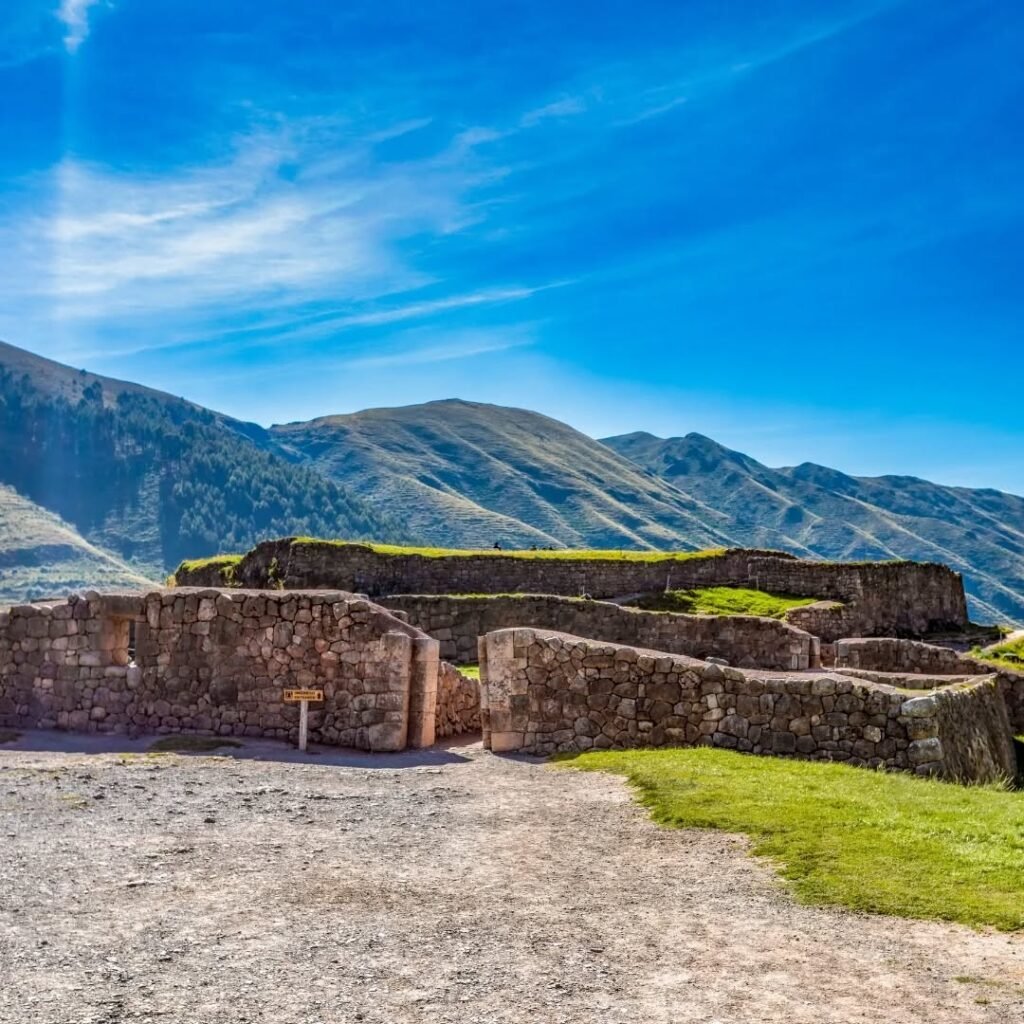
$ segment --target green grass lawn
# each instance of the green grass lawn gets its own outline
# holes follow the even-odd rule
[[[461,665],[457,667],[459,672],[463,675],[479,681],[480,677],[480,669],[479,665]]]
[[[698,558],[717,557],[725,554],[727,549],[721,548],[687,552],[561,549],[550,550],[510,549],[451,549],[436,547],[411,547],[373,543],[327,540],[305,537],[294,539],[293,544],[324,544],[338,546],[361,546],[383,555],[415,555],[431,558],[486,556],[500,558],[571,560],[618,560],[648,562],[682,561]]]
[[[982,660],[1018,672],[1024,672],[1024,636],[1020,638],[984,651],[980,650],[973,651],[972,655]]]
[[[1024,929],[1024,793],[995,787],[969,787],[827,763],[760,757],[709,748],[591,752],[558,760],[558,767],[610,771],[627,776],[658,823],[675,827],[715,828],[750,836],[755,854],[770,858],[800,902],[841,906],[856,911],[952,921],[1007,930]]]
[[[815,603],[818,598],[775,594],[740,587],[709,587],[699,589],[670,591],[641,598],[636,602],[637,606],[649,610],[694,614],[731,615],[748,615],[782,619],[790,609]]]

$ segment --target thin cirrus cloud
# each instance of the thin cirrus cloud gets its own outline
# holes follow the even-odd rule
[[[439,343],[425,343],[421,340],[385,353],[356,357],[345,360],[338,365],[348,369],[372,369],[393,366],[420,365],[453,361],[530,346],[535,342],[532,332],[522,325],[513,328],[490,330],[486,332],[467,331],[463,332],[445,332],[444,341]]]
[[[430,284],[432,275],[417,268],[415,255],[404,243],[414,236],[436,237],[471,224],[480,214],[465,199],[477,182],[477,171],[442,157],[380,168],[358,144],[342,156],[331,140],[302,141],[258,135],[241,141],[234,156],[221,164],[169,174],[129,174],[67,158],[22,202],[20,215],[0,227],[9,250],[21,255],[0,291],[9,305],[30,304],[67,324],[125,315],[200,308],[230,300],[241,308],[258,303],[261,310],[292,302],[365,300]],[[285,168],[298,166],[301,173],[285,173]],[[388,315],[375,312],[368,322]]]

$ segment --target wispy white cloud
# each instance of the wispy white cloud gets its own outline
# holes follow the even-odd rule
[[[46,335],[51,353],[64,358],[103,358],[96,341],[116,330],[123,341],[106,347],[106,355],[181,349],[203,342],[225,351],[278,340],[299,343],[355,330],[421,320],[461,310],[519,302],[554,284],[489,283],[470,288],[431,269],[427,256],[439,237],[470,229],[489,214],[474,190],[501,173],[500,165],[467,149],[455,157],[459,139],[432,155],[381,164],[374,156],[374,146],[427,124],[420,118],[352,138],[351,128],[331,122],[295,122],[273,131],[257,131],[235,142],[231,155],[219,163],[158,173],[118,169],[67,158],[46,175],[31,182],[0,211],[0,251],[4,251],[5,274],[0,277],[0,331],[16,323],[18,336]]]
[[[501,328],[483,331],[446,332],[442,341],[425,344],[415,344],[387,352],[348,359],[338,364],[338,368],[355,369],[370,369],[391,366],[419,365],[453,361],[529,346],[536,340],[526,327],[520,325],[512,328]]]
[[[91,8],[96,7],[101,0],[61,0],[56,16],[65,26],[64,46],[69,53],[75,53],[88,36],[89,32],[89,16]]]
[[[232,302],[318,299],[355,300],[422,285],[431,280],[398,252],[403,239],[421,232],[443,232],[466,218],[461,195],[472,186],[472,174],[424,162],[375,170],[356,147],[345,162],[325,140],[296,144],[287,137],[258,136],[243,140],[234,156],[222,164],[158,175],[125,173],[72,160],[63,161],[40,191],[52,194],[52,208],[43,215],[29,211],[14,229],[19,235],[45,239],[46,248],[36,246],[22,282],[10,282],[12,290],[50,302],[59,319],[75,321],[134,311],[147,312]],[[281,173],[285,166],[302,168],[298,174]]]
[[[576,96],[569,96],[551,102],[526,112],[520,119],[519,123],[523,128],[528,128],[547,120],[568,117],[586,112],[587,106],[582,97]]]

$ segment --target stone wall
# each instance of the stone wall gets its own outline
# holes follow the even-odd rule
[[[975,662],[965,658],[954,650],[914,641],[885,638],[840,639],[835,646],[835,667],[862,669],[886,672],[920,674],[933,676],[952,675],[972,675],[991,674]]]
[[[485,746],[495,751],[519,751],[536,754],[645,746],[710,745],[752,752],[841,761],[856,765],[900,769],[954,779],[985,781],[1014,776],[1016,769],[1000,692],[993,680],[913,698],[893,687],[821,673],[777,675],[748,672],[663,653],[592,641],[551,631],[520,628],[497,631],[480,639],[481,715]]]
[[[715,585],[749,586],[768,591],[820,598],[826,603],[791,612],[790,623],[828,641],[851,636],[920,636],[930,632],[962,629],[969,622],[961,576],[944,566],[909,562],[847,564],[799,560],[787,554],[739,549],[684,559],[647,560],[603,558],[516,557],[501,552],[446,555],[442,557],[379,553],[367,545],[285,540],[262,543],[245,556],[233,572],[239,586],[299,589],[323,587],[361,592],[377,597],[395,594],[477,594],[532,593],[602,598]],[[186,573],[177,582],[195,582]]]
[[[866,676],[870,673],[887,673],[889,684],[912,688],[942,684],[942,677],[969,676],[995,675],[1002,691],[1012,731],[1019,735],[1024,734],[1024,672],[1015,672],[951,649],[913,641],[888,638],[842,639],[834,644],[835,655],[832,663],[840,671]]]
[[[846,667],[835,671],[848,678],[864,679],[902,689],[928,691],[953,686],[958,683],[969,683],[975,680],[975,675],[954,676],[950,675],[926,675],[909,672],[904,673],[879,671]]]
[[[18,728],[49,728],[130,734],[183,732],[210,735],[295,738],[299,705],[283,703],[284,688],[323,688],[326,700],[310,709],[310,741],[373,750],[395,750],[432,744],[438,709],[438,643],[376,605],[347,593],[175,589],[141,594],[75,596],[63,602],[18,606],[0,616],[0,725]]]
[[[430,595],[398,595],[380,599],[382,604],[441,642],[441,657],[458,663],[476,662],[478,637],[496,630],[518,626],[536,626],[610,642],[703,658],[714,656],[740,667],[759,667],[782,670],[804,670],[816,664],[816,638],[777,620],[743,616],[712,616],[649,612],[605,602],[543,595],[450,596]]]
[[[903,705],[903,714],[910,719],[909,732],[914,736],[915,758],[926,766],[941,765],[942,777],[958,781],[985,781],[1016,778],[1018,768],[1005,699],[997,680],[991,676],[970,683],[951,687],[909,700]]]
[[[476,680],[463,674],[455,666],[443,661],[440,665],[436,719],[436,737],[442,738],[480,731],[480,711],[479,686]]]
[[[1012,729],[1019,736],[1024,736],[1024,673],[1012,671],[1000,668],[997,672],[997,678],[1003,691]],[[1024,765],[1021,772],[1024,773]]]

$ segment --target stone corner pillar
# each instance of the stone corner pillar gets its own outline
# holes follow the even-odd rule
[[[413,663],[413,638],[397,630],[384,633],[380,639],[385,656],[385,663],[379,698],[378,709],[382,709],[383,720],[369,725],[367,732],[369,749],[373,752],[396,752],[404,750],[408,744],[409,716]]]
[[[440,661],[440,643],[436,640],[424,637],[412,639],[407,745],[411,748],[419,749],[434,745],[436,733],[436,717]]]
[[[522,705],[523,701],[514,699],[526,693],[525,672],[527,658],[522,652],[528,647],[533,635],[530,630],[518,628],[497,631],[480,638],[481,692],[481,718],[484,735],[484,746],[496,753],[520,750],[525,744],[526,715]]]

